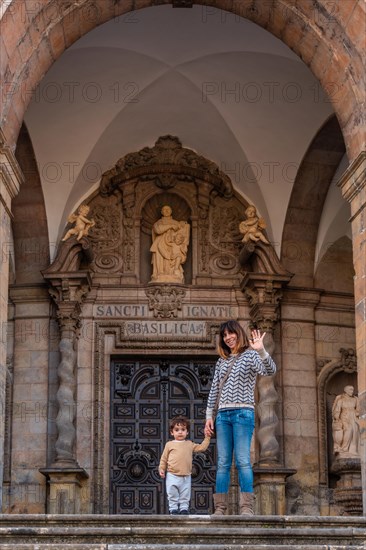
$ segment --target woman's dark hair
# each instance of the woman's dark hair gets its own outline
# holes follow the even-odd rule
[[[189,419],[183,416],[176,416],[178,417],[174,417],[170,422],[170,433],[176,425],[183,425],[189,432],[190,427],[190,423]]]
[[[225,322],[220,325],[219,335],[218,352],[220,356],[225,359],[232,353],[239,353],[245,351],[249,346],[249,341],[247,336],[243,328],[238,321],[234,320],[230,320]],[[236,349],[232,350],[225,344],[224,340],[224,336],[225,332],[231,333],[235,333],[237,336],[237,344]]]

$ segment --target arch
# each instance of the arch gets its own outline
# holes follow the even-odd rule
[[[314,282],[314,266],[318,229],[325,199],[333,177],[344,154],[344,141],[337,119],[333,116],[323,126],[313,140],[306,153],[297,174],[286,215],[282,241],[282,256],[281,261],[285,268],[295,274],[291,283],[298,286],[307,286],[312,287]]]
[[[316,288],[324,288],[330,291],[343,292],[353,294],[354,288],[354,269],[352,259],[352,243],[348,236],[343,236],[333,242],[326,252],[319,263],[315,272],[314,279]]]
[[[208,18],[212,9],[222,9],[243,17],[263,27],[290,47],[308,66],[329,96],[341,126],[350,160],[354,160],[363,148],[363,118],[362,104],[364,100],[362,50],[362,35],[357,27],[365,14],[365,7],[356,0],[337,3],[320,0],[315,4],[306,0],[298,0],[295,5],[291,0],[282,0],[272,3],[260,0],[242,1],[211,0],[204,3],[198,1],[193,3],[202,5]],[[77,4],[63,3],[58,0],[51,0],[41,3],[29,3],[12,0],[4,11],[0,26],[3,43],[1,78],[4,82],[4,103],[0,118],[0,125],[10,146],[15,144],[25,112],[33,91],[56,59],[72,44],[86,33],[105,22],[134,10],[130,3],[117,3],[113,0],[81,0]],[[150,7],[157,4],[154,0],[145,0],[138,3],[138,9]],[[181,4],[170,0],[160,0],[158,4]]]
[[[13,217],[12,226],[14,242],[15,268],[15,283],[38,283],[43,281],[41,271],[49,265],[50,260],[49,253],[49,243],[46,210],[40,178],[33,148],[27,128],[23,123],[21,128],[15,154],[20,167],[25,177],[24,182],[20,188],[19,194],[13,199],[12,206]]]

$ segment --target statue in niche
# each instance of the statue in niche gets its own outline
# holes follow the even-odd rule
[[[62,240],[65,241],[73,235],[77,235],[76,240],[79,241],[82,237],[87,236],[90,229],[92,227],[95,225],[95,220],[86,218],[90,209],[87,204],[83,204],[79,206],[77,214],[71,214],[68,219],[68,223],[75,223],[74,227],[68,230]]]
[[[264,243],[270,244],[264,235],[262,231],[266,228],[266,224],[263,218],[259,218],[256,209],[254,205],[249,205],[245,211],[247,219],[243,221],[239,224],[239,231],[244,235],[242,241],[243,243],[247,243],[250,241],[256,242],[260,240]]]
[[[166,205],[161,208],[162,217],[153,225],[152,232],[152,245],[150,249],[152,253],[152,261],[153,269],[151,282],[165,282],[184,283],[184,274],[182,265],[186,262],[189,241],[190,227],[187,222],[174,220],[172,216],[172,210],[170,206]]]
[[[334,447],[334,453],[340,458],[359,458],[359,445],[360,439],[359,416],[359,400],[354,394],[354,386],[348,385],[344,387],[344,393],[336,397],[332,409],[332,427]]]

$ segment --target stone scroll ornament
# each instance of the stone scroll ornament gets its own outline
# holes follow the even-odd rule
[[[152,232],[152,244],[150,250],[152,254],[152,261],[153,269],[151,282],[158,283],[184,283],[184,273],[182,265],[186,262],[190,231],[190,226],[187,222],[174,220],[172,216],[172,210],[170,206],[164,205],[161,210],[162,217],[153,225]]]

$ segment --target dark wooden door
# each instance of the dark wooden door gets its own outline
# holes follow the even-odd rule
[[[167,505],[164,482],[158,475],[159,460],[165,444],[169,437],[169,419],[180,414],[191,419],[190,439],[199,442],[204,438],[205,408],[214,369],[215,360],[209,359],[171,359],[166,357],[162,359],[144,358],[135,358],[131,360],[113,358],[111,365],[111,421],[110,504],[111,514],[156,514],[167,513]],[[213,439],[207,452],[195,454],[193,463],[191,513],[203,514],[212,512],[212,496],[214,488],[215,470],[215,445]]]

